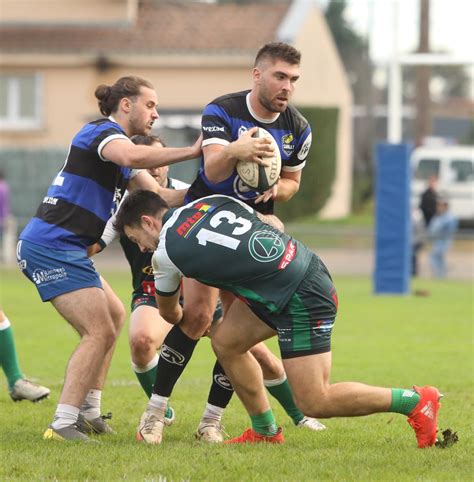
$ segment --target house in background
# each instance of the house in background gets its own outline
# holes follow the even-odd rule
[[[49,158],[48,152],[65,152],[71,138],[86,121],[99,117],[94,91],[100,83],[110,84],[123,75],[134,74],[151,80],[158,93],[160,119],[157,126],[169,145],[184,145],[194,140],[200,125],[200,114],[204,106],[217,96],[251,87],[253,61],[258,48],[269,41],[281,40],[292,44],[302,52],[301,76],[293,100],[294,105],[304,107],[334,107],[338,109],[336,174],[331,194],[320,215],[327,218],[343,217],[350,213],[352,176],[351,93],[344,70],[323,15],[312,0],[232,3],[219,4],[206,2],[170,0],[2,0],[2,15],[0,21],[0,166],[8,155],[24,151],[39,159]],[[183,164],[175,167],[174,175],[190,179],[195,173]],[[30,169],[19,172],[24,187],[30,177],[39,184],[30,162]],[[17,198],[18,202],[28,203],[33,212],[39,199],[30,200],[27,194]],[[313,129],[313,144],[318,142],[318,132]],[[59,166],[57,159],[46,183]],[[38,177],[51,167],[36,170]]]

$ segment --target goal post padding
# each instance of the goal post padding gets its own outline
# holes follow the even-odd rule
[[[375,232],[375,257],[374,290],[375,294],[406,294],[410,293],[411,269],[411,234],[410,199],[410,156],[411,148],[409,144],[393,144],[381,143],[376,145]]]

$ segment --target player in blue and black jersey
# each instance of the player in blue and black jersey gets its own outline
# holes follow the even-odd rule
[[[199,174],[186,195],[186,201],[212,194],[226,194],[247,203],[265,216],[265,220],[282,229],[282,223],[273,213],[273,201],[289,201],[299,188],[301,175],[311,143],[311,128],[306,120],[289,102],[300,74],[301,55],[294,47],[283,43],[270,43],[261,48],[256,56],[253,72],[253,89],[223,96],[210,103],[204,110],[202,118],[203,152]],[[183,368],[160,359],[154,390],[158,396],[168,397],[192,352],[197,341],[209,327],[218,294],[216,289],[201,284],[194,280],[184,279],[185,298],[183,322],[173,329],[165,340],[166,345],[184,357]],[[237,174],[235,166],[238,159],[259,162],[260,158],[273,149],[268,139],[258,139],[251,136],[259,125],[272,134],[280,150],[282,161],[281,178],[273,188],[263,193],[252,191],[243,184]],[[262,343],[252,349],[252,354],[260,360],[263,367],[273,367],[263,372],[268,390],[277,398],[297,426],[317,430],[325,429],[324,425],[312,418],[306,417],[295,405],[281,361]],[[207,429],[214,425],[216,436],[221,426],[215,412],[210,411],[202,417],[209,420],[205,425]],[[232,302],[233,298],[221,292],[224,311]],[[197,435],[202,433],[199,425]]]
[[[230,94],[219,97],[206,106],[202,115],[203,154],[199,173],[186,195],[186,201],[213,194],[224,194],[242,200],[263,214],[273,214],[274,201],[288,201],[298,191],[302,173],[311,144],[312,134],[307,120],[289,102],[300,74],[300,53],[291,46],[281,43],[272,43],[264,46],[257,54],[253,71],[253,89]],[[234,145],[243,135],[249,149],[243,160],[255,160],[255,156],[264,154],[262,140],[250,137],[256,127],[261,127],[267,130],[274,138],[279,148],[282,161],[282,172],[278,183],[267,193],[256,192],[244,185],[240,179],[235,168],[236,162],[242,158],[241,148],[237,158]]]
[[[208,196],[192,202],[181,208],[171,210],[159,196],[149,191],[135,191],[124,202],[117,216],[116,228],[138,244],[142,251],[155,251],[153,257],[156,294],[161,315],[170,323],[179,323],[183,317],[183,310],[179,303],[179,287],[183,276],[194,278],[204,284],[229,291],[237,297],[225,314],[223,322],[217,326],[212,338],[213,348],[251,418],[252,426],[242,435],[225,443],[281,443],[285,440],[276,423],[267,398],[259,366],[248,350],[257,343],[276,335],[286,372],[299,407],[307,415],[320,418],[360,416],[383,412],[393,412],[407,415],[409,424],[413,427],[420,448],[435,445],[440,394],[436,388],[428,386],[409,389],[376,387],[354,382],[330,382],[332,358],[331,338],[338,307],[338,298],[330,275],[322,260],[301,242],[261,221],[252,208],[240,201],[221,195]],[[163,412],[167,399],[154,394],[142,416],[136,438],[156,445],[161,442],[163,426]]]
[[[147,172],[136,169],[156,167],[197,157],[200,152],[201,138],[190,148],[160,148],[132,144],[130,136],[148,134],[157,118],[157,95],[151,83],[138,77],[121,77],[113,86],[100,85],[95,92],[103,118],[87,123],[73,138],[66,161],[50,186],[35,215],[21,233],[17,251],[18,263],[23,272],[36,286],[43,301],[50,301],[58,312],[71,324],[82,337],[68,364],[63,389],[53,422],[44,434],[44,438],[64,440],[90,440],[82,431],[101,433],[112,431],[100,416],[100,401],[102,389],[119,332],[124,322],[125,308],[104,279],[99,276],[87,254],[87,247],[99,240],[109,217],[113,214],[125,190],[139,187],[160,192],[174,205],[182,204],[184,191],[162,190]]]

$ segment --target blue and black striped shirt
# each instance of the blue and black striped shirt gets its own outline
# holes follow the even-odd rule
[[[100,239],[106,223],[119,204],[131,175],[131,169],[120,166],[103,158],[101,153],[104,146],[112,140],[120,138],[128,139],[122,128],[111,118],[104,118],[86,124],[73,139],[65,163],[54,179],[36,213],[20,235],[20,239],[56,249],[71,250],[85,248]]]

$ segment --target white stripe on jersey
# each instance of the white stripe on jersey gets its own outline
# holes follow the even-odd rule
[[[177,267],[170,259],[167,253],[166,246],[166,231],[172,226],[183,209],[190,205],[189,204],[175,210],[170,218],[162,227],[158,246],[152,257],[152,264],[155,283],[155,288],[158,293],[175,293],[183,276],[182,272]]]
[[[132,142],[126,135],[122,134],[114,134],[105,138],[99,145],[97,150],[100,158],[105,162],[112,162],[102,156],[102,151],[103,149],[110,141],[118,139],[124,139],[130,141],[128,142]]]
[[[202,143],[202,147],[213,144],[219,144],[225,146],[229,145],[231,143],[228,141],[223,139],[217,138],[211,138],[204,140]]]
[[[305,167],[306,161],[302,162],[304,163],[299,164],[296,166],[290,166],[282,165],[282,171],[292,172],[296,172],[301,170]]]

